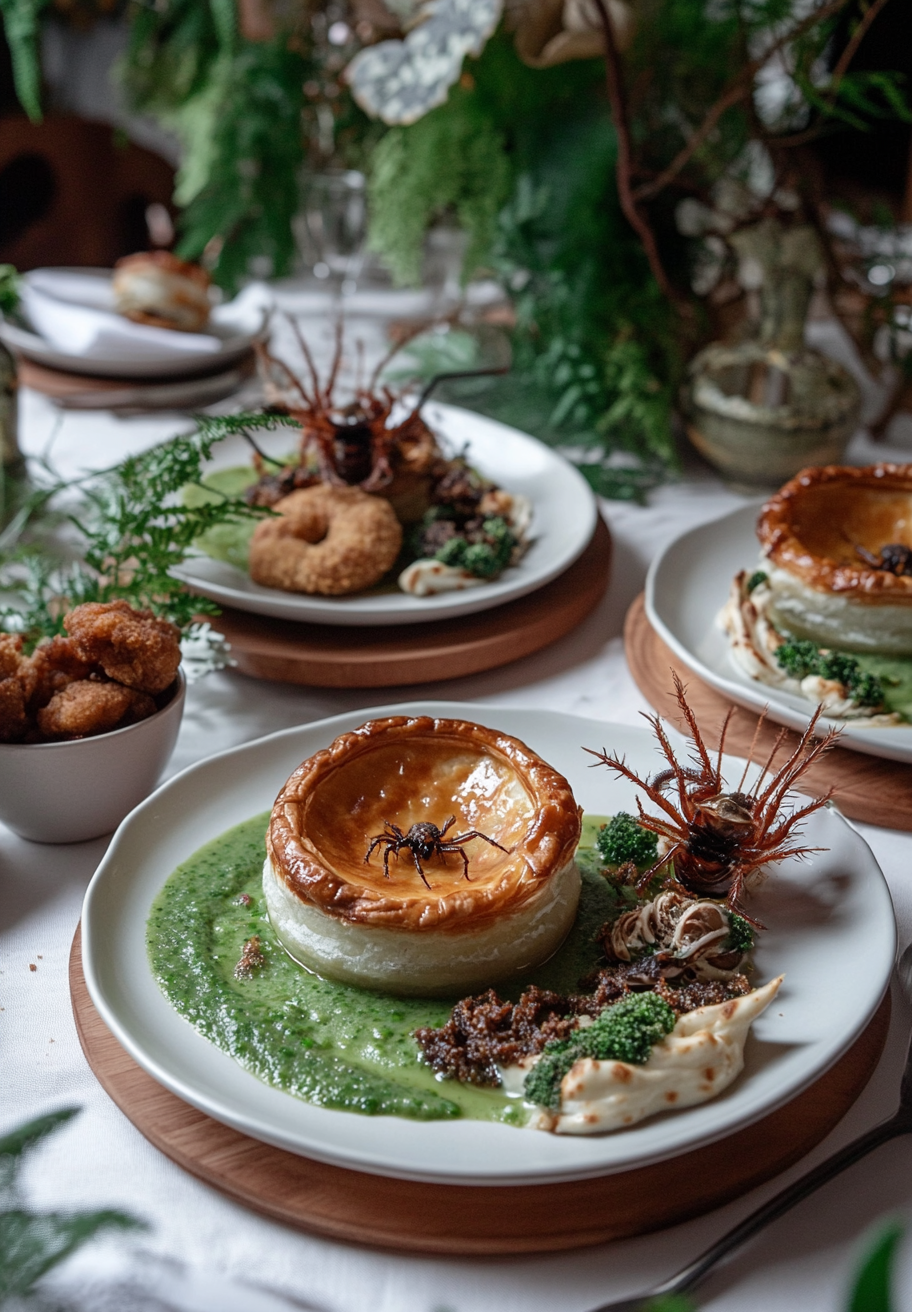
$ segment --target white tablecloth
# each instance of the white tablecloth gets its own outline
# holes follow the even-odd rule
[[[311,1237],[258,1217],[194,1180],[147,1143],[100,1089],[82,1055],[72,1021],[67,984],[67,958],[84,891],[105,847],[105,839],[63,848],[29,844],[0,826],[0,913],[2,964],[1,1129],[62,1105],[81,1104],[84,1113],[35,1154],[25,1176],[29,1204],[47,1209],[120,1206],[147,1220],[150,1230],[136,1242],[142,1250],[241,1280],[254,1280],[332,1312],[574,1312],[646,1287],[683,1264],[781,1184],[781,1179],[704,1218],[651,1237],[568,1254],[511,1260],[452,1260],[395,1255]],[[314,690],[257,682],[228,670],[192,686],[170,774],[211,753],[283,727],[384,701],[424,696],[561,710],[633,724],[645,705],[625,665],[621,633],[626,607],[642,587],[649,560],[680,529],[723,512],[738,502],[706,469],[694,466],[682,481],[656,492],[647,508],[606,502],[604,512],[616,542],[612,584],[602,604],[576,632],[535,656],[487,674],[438,685],[382,693]],[[912,1202],[912,1143],[902,1139],[870,1157],[780,1222],[706,1287],[700,1303],[714,1312],[759,1312],[781,1307],[823,1312],[844,1307],[844,1291],[866,1227]],[[176,415],[118,421],[104,414],[71,414],[61,419],[43,398],[23,394],[22,441],[27,452],[42,452],[53,435],[54,461],[63,472],[106,465],[187,425]],[[791,1176],[890,1113],[894,1107],[910,1021],[909,1008],[896,996],[887,1052],[863,1095],[834,1133]],[[912,938],[912,835],[859,826],[881,863],[893,892],[903,945]],[[851,452],[858,461],[885,453],[858,438]]]

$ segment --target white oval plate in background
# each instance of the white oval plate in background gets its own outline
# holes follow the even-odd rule
[[[615,750],[642,774],[654,773],[658,756],[649,731],[551,712],[443,702],[417,702],[355,712],[280,732],[196,764],[165,784],[121,824],[86,893],[82,919],[83,964],[89,992],[105,1023],[130,1055],[161,1084],[203,1112],[262,1141],[332,1164],[383,1175],[460,1184],[534,1183],[597,1176],[667,1158],[725,1136],[786,1103],[820,1076],[848,1049],[875,1013],[889,980],[896,947],[890,894],[869,847],[833,807],[812,815],[802,831],[806,843],[827,848],[801,863],[792,859],[771,871],[750,905],[768,926],[755,955],[758,983],[784,972],[786,980],[774,1003],[755,1023],[746,1048],[746,1069],[731,1088],[707,1104],[654,1118],[623,1132],[578,1139],[472,1120],[424,1122],[323,1109],[265,1084],[201,1035],[170,1006],[152,974],[145,946],[146,922],[154,899],[171,872],[201,846],[246,818],[269,809],[286,778],[302,760],[368,719],[392,713],[469,718],[519,737],[567,776],[586,812],[634,810],[634,788],[605,769],[592,769],[582,746]],[[737,762],[725,761],[730,781],[741,775]]]
[[[38,365],[92,377],[138,379],[177,378],[203,372],[216,373],[234,363],[249,352],[255,338],[263,329],[263,314],[254,309],[238,323],[229,313],[225,322],[221,320],[227,308],[215,306],[208,324],[200,331],[221,341],[219,349],[212,351],[193,350],[178,346],[157,350],[150,345],[141,356],[126,352],[122,358],[112,351],[102,357],[66,352],[53,345],[36,331],[0,317],[0,340]],[[64,301],[70,305],[83,305],[90,310],[113,311],[112,274],[111,269],[61,267],[34,270],[22,276],[40,287],[44,276],[49,274],[58,290],[72,283],[73,291]],[[158,328],[154,330],[166,343],[169,332],[176,340],[183,336],[179,331]]]
[[[194,591],[229,607],[271,617],[313,623],[353,626],[411,624],[477,613],[516,599],[542,587],[570,567],[591,541],[598,513],[595,498],[584,478],[567,460],[536,439],[510,427],[458,407],[434,404],[424,408],[425,420],[453,455],[467,448],[467,458],[479,471],[509,492],[523,494],[533,503],[532,541],[523,558],[494,581],[464,591],[417,597],[401,591],[369,592],[348,597],[325,597],[285,592],[257,585],[246,572],[230,564],[200,555],[189,558],[172,572]],[[250,449],[237,441],[221,447],[212,469],[250,462]],[[286,452],[294,443],[294,432],[290,429],[272,437],[272,445]]]
[[[732,659],[728,637],[717,624],[717,617],[727,599],[734,575],[741,569],[751,571],[758,567],[759,547],[756,535],[756,522],[762,502],[757,501],[679,535],[655,558],[648,573],[645,588],[645,603],[648,620],[662,639],[695,674],[736,703],[757,710],[768,708],[769,718],[803,732],[815,708],[804,698],[751,679]],[[819,723],[821,733],[830,728],[841,728],[840,746],[869,754],[912,764],[912,724],[866,728],[845,720],[822,718]]]

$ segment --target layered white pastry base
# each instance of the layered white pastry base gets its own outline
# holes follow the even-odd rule
[[[746,585],[748,574],[742,570],[733,580],[728,600],[718,616],[718,624],[729,637],[731,656],[736,665],[753,680],[804,698],[814,705],[821,705],[826,715],[870,727],[892,726],[903,722],[900,715],[859,705],[851,699],[842,683],[811,674],[800,680],[789,675],[777,662],[776,652],[784,640],[771,621],[773,591],[768,580],[748,592]]]
[[[820,646],[855,652],[904,657],[912,655],[912,605],[885,601],[858,600],[851,593],[826,591],[812,587],[790,572],[762,559],[759,567],[768,573],[768,593],[767,612],[772,623],[800,638],[812,640]]]
[[[361,987],[405,995],[426,996],[469,993],[521,975],[556,952],[574,923],[580,891],[580,874],[573,860],[546,881],[538,894],[514,909],[505,909],[497,919],[474,930],[439,929],[434,932],[387,928],[330,915],[295,895],[277,874],[268,856],[263,869],[263,887],[271,924],[286,950],[297,962],[320,975]]]

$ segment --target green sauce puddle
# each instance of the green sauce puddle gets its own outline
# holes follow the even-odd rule
[[[898,713],[908,720],[912,720],[912,658],[878,656],[853,652],[849,653],[855,657],[864,672],[880,677],[883,681],[884,689],[884,700],[887,710]]]
[[[423,1120],[463,1117],[523,1125],[529,1107],[495,1089],[480,1089],[437,1078],[422,1062],[412,1033],[417,1027],[443,1025],[455,1000],[402,999],[320,979],[293,962],[279,944],[268,920],[261,886],[268,812],[238,825],[202,848],[173,872],[155,901],[147,925],[147,946],[154,975],[173,1007],[205,1037],[267,1083],[318,1106],[372,1115],[395,1115]],[[601,875],[592,845],[602,817],[586,817],[578,860],[584,881],[576,924],[559,952],[528,978],[500,991],[513,999],[529,984],[571,993],[600,960],[594,932],[619,909],[617,895]],[[266,964],[249,979],[237,980],[233,972],[248,938],[258,934]],[[244,892],[252,899],[248,907],[237,900]]]

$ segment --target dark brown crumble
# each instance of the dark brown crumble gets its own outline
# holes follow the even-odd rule
[[[498,1069],[540,1053],[549,1040],[566,1038],[577,1026],[579,1016],[597,1016],[604,1008],[631,992],[655,991],[667,1001],[677,1015],[749,993],[751,986],[744,975],[735,975],[727,981],[700,981],[687,978],[681,963],[658,956],[601,970],[586,982],[593,991],[583,994],[566,996],[531,986],[515,1004],[503,1001],[494,990],[458,1002],[443,1027],[418,1029],[414,1035],[428,1064],[438,1073],[474,1085],[497,1086],[500,1082]]]

